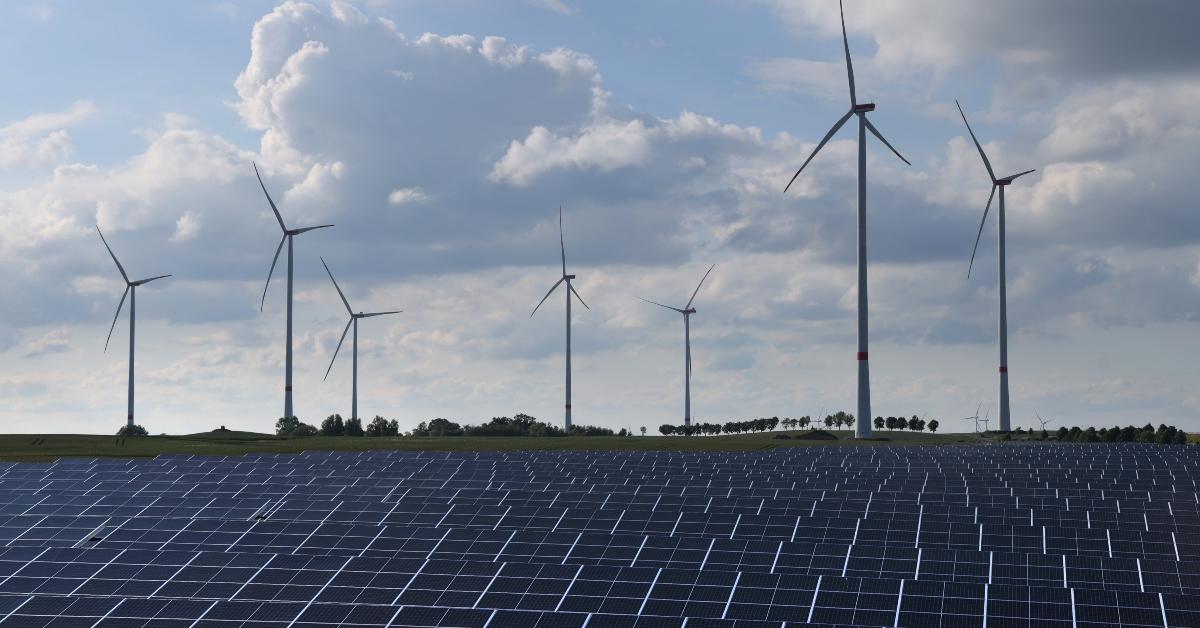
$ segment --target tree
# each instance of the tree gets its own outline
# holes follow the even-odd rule
[[[874,420],[874,427],[878,430],[883,429],[885,425],[885,421],[883,417],[877,416]]]
[[[148,436],[148,431],[140,425],[135,424],[133,425],[123,425],[118,431],[116,435],[125,437],[132,436],[136,437],[141,436]]]
[[[912,431],[922,431],[924,428],[924,423],[918,416],[914,415],[909,419],[908,424],[908,429]]]
[[[645,436],[647,432],[647,428],[645,426],[641,426],[640,429],[641,435],[644,436]]]
[[[827,415],[824,420],[824,424],[828,427],[833,427],[835,419],[833,415]],[[840,430],[840,421],[838,424]]]
[[[935,419],[929,421],[928,428],[931,433],[936,433],[939,426],[939,422]]]
[[[389,434],[389,422],[381,416],[376,415],[368,425],[365,430],[366,436],[373,437],[381,437],[395,434]]]
[[[342,418],[339,413],[328,416],[322,423],[320,429],[320,435],[325,436],[340,436],[344,435],[345,426]]]
[[[282,417],[276,421],[276,434],[280,436],[302,437],[313,436],[317,435],[317,430],[314,426],[300,422],[299,418],[294,417]]]
[[[436,418],[431,420],[426,428],[429,436],[462,436],[464,433],[462,427],[458,424],[452,421],[442,418]]]
[[[345,420],[344,429],[344,436],[356,436],[360,437],[364,435],[364,431],[361,420],[357,417]]]
[[[811,417],[807,415],[801,417],[798,421],[801,428],[808,428],[812,421]]]
[[[287,436],[292,435],[300,424],[299,418],[292,416],[294,417],[282,417],[278,419],[276,423],[276,434],[280,436]]]
[[[675,426],[668,424],[661,424],[659,430],[662,435],[670,435],[675,433]]]

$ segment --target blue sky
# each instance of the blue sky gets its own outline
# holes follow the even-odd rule
[[[406,310],[360,328],[360,410],[413,424],[439,415],[468,423],[522,411],[557,421],[561,412],[561,308],[527,315],[556,276],[555,209],[565,206],[568,261],[592,310],[576,313],[576,422],[635,427],[679,420],[682,382],[680,322],[633,298],[683,302],[709,263],[719,264],[696,302],[694,408],[701,421],[852,409],[854,385],[854,134],[844,130],[786,197],[780,190],[847,102],[836,2],[796,0],[750,2],[396,1],[314,2],[81,3],[15,2],[0,8],[0,77],[11,89],[0,107],[0,255],[8,269],[0,312],[0,422],[7,431],[110,431],[124,417],[124,322],[107,354],[101,348],[121,287],[91,225],[99,223],[133,275],[176,274],[139,293],[138,419],[153,431],[188,432],[224,425],[265,431],[279,412],[282,371],[282,281],[257,305],[278,233],[248,165],[256,160],[289,222],[339,225],[297,240],[297,414],[309,422],[349,407],[349,363],[341,356],[328,381],[321,380],[344,322],[317,256],[327,259],[356,308]],[[1200,307],[1200,224],[1190,192],[1200,133],[1200,54],[1187,29],[1200,12],[1191,2],[965,2],[849,0],[846,9],[860,97],[880,104],[872,119],[914,165],[905,167],[873,143],[869,163],[873,387],[876,412],[956,419],[995,399],[995,225],[988,224],[973,278],[964,271],[989,184],[952,104],[959,97],[999,172],[1039,169],[1009,190],[1010,364],[1015,425],[1032,425],[1035,411],[1067,424],[1168,422],[1200,430],[1192,362]]]

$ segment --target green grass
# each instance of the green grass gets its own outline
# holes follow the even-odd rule
[[[286,438],[247,432],[211,432],[181,436],[118,437],[93,435],[31,434],[0,435],[0,460],[49,462],[62,457],[151,457],[159,454],[180,453],[203,455],[233,455],[249,453],[296,453],[308,450],[330,450],[351,451],[376,450],[491,451],[535,450],[759,450],[801,446],[859,444],[942,444],[986,442],[992,438],[971,434],[933,434],[902,432],[880,432],[878,440],[854,441],[852,431],[832,432],[834,439],[813,439],[808,431],[788,432],[795,437],[787,440],[773,438],[778,432],[723,436],[537,437],[330,437]]]

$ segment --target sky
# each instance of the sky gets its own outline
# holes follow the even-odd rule
[[[324,257],[356,311],[402,309],[399,315],[363,320],[359,328],[359,414],[395,418],[405,430],[438,416],[469,424],[521,411],[555,423],[562,421],[564,320],[561,294],[529,314],[560,274],[556,212],[562,205],[568,269],[589,309],[573,308],[574,423],[636,429],[683,420],[682,317],[635,298],[682,306],[712,263],[692,320],[693,414],[699,422],[854,411],[856,365],[856,142],[848,124],[783,195],[787,181],[849,104],[836,3],[829,0],[586,2],[579,0],[397,0],[250,2],[47,2],[4,2],[0,14],[0,81],[9,86],[0,106],[0,432],[111,433],[125,422],[128,309],[104,346],[123,287],[94,227],[98,225],[132,277],[174,274],[137,291],[137,421],[153,433],[194,433],[218,427],[269,432],[282,411],[285,293],[282,260],[260,311],[263,287],[280,232],[254,177],[254,161],[289,225],[336,224],[295,238],[295,414],[308,423],[351,409],[348,345],[324,377],[348,317],[320,262]],[[911,163],[908,167],[873,139],[868,145],[868,229],[872,396],[875,415],[923,415],[954,431],[972,429],[962,418],[997,405],[997,251],[994,213],[985,224],[973,273],[966,270],[990,186],[954,104],[959,99],[999,175],[1037,168],[1007,191],[1009,362],[1014,427],[1089,425],[1165,423],[1200,431],[1195,354],[1200,350],[1200,219],[1192,191],[1200,152],[1200,49],[1193,40],[1200,4],[1187,0],[846,1],[845,11],[860,100],[878,103],[871,120]]]

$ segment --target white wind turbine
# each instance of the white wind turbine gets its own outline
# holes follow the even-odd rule
[[[565,259],[565,247],[562,228],[562,210],[560,206],[559,211],[560,243],[560,249],[562,261],[562,276],[551,288],[533,310],[530,315],[531,318],[541,306],[557,288],[561,284],[566,283],[566,325],[565,380],[565,408],[564,423],[566,431],[570,431],[572,424],[571,386],[571,296],[574,295],[585,308],[590,309],[572,285],[571,281],[577,276],[567,273]]]
[[[974,421],[974,426],[975,432],[978,433],[979,431],[979,423],[980,421],[979,410],[982,409],[982,402],[977,407],[975,414],[971,416],[965,417],[961,420],[968,421]]]
[[[998,266],[999,288],[999,397],[1000,431],[1008,433],[1011,429],[1007,351],[1006,261],[1005,214],[1005,188],[1019,177],[1036,171],[1028,170],[1003,178],[997,179],[990,163],[983,149],[966,119],[961,107],[956,100],[962,118],[981,157],[992,183],[991,189],[972,253],[968,271],[969,278],[979,243],[993,196],[999,187],[998,214]]]
[[[135,354],[136,288],[158,279],[170,277],[170,274],[152,277],[134,281],[130,280],[125,270],[109,246],[98,226],[96,226],[97,231],[124,280],[126,285],[105,343],[105,353],[110,340],[125,299],[128,295],[130,303],[129,325],[128,395],[127,400],[127,427],[135,426],[134,413],[135,385]]]
[[[842,29],[850,96],[850,109],[833,126],[797,171],[785,188],[785,193],[807,165],[852,115],[857,115],[858,119],[858,290],[858,349],[857,353],[858,373],[858,394],[855,438],[870,438],[872,433],[872,419],[870,398],[868,358],[868,306],[867,273],[866,216],[866,132],[869,131],[905,163],[911,165],[882,135],[865,115],[876,108],[874,103],[857,103],[853,70],[849,51],[843,12],[842,17]],[[841,1],[838,9],[841,13]]]
[[[687,304],[682,309],[669,306],[639,297],[643,301],[683,314],[685,327],[685,342],[684,415],[684,425],[691,425],[692,416],[691,411],[690,382],[692,371],[692,365],[690,345],[690,315],[697,312],[691,306],[701,286],[715,265],[714,263],[706,272],[697,286]]]
[[[350,316],[349,320],[336,348],[325,376],[326,380],[329,374],[347,334],[352,326],[354,331],[352,342],[352,403],[351,418],[358,418],[357,411],[357,359],[358,319],[399,313],[402,311],[389,311],[370,313],[354,312],[350,306],[344,294],[340,289],[329,268],[322,256],[321,261],[326,270]]]
[[[260,310],[265,306],[265,299],[275,265],[285,242],[288,246],[287,271],[286,337],[285,360],[284,417],[293,417],[292,386],[293,355],[292,346],[293,324],[293,237],[312,230],[335,226],[330,224],[294,229],[288,229],[284,222],[280,213],[267,191],[257,170],[256,164],[252,164],[261,187],[279,224],[283,233],[281,241],[274,256],[264,288]]]

